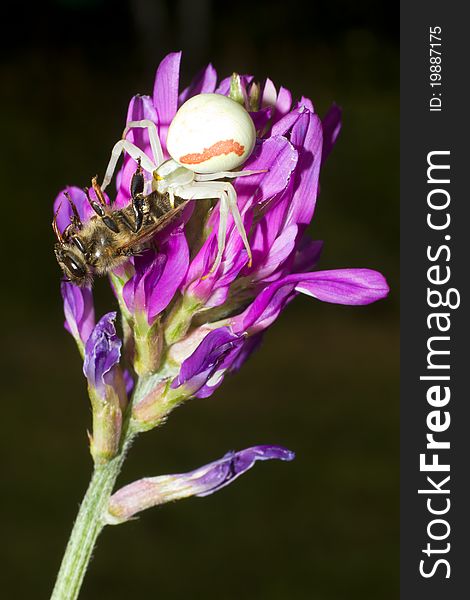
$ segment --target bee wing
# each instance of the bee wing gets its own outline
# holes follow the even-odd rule
[[[143,227],[141,231],[134,235],[131,240],[124,244],[120,245],[120,252],[125,254],[127,250],[139,245],[148,241],[157,233],[163,229],[177,216],[181,213],[183,208],[187,205],[189,201],[184,202],[166,213],[158,219],[151,225]]]

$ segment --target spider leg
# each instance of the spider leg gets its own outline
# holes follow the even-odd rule
[[[237,199],[235,190],[230,183],[222,182],[196,182],[189,185],[173,189],[176,196],[188,199],[199,199],[218,198],[220,202],[219,212],[220,216],[217,242],[218,248],[216,259],[207,276],[215,271],[221,263],[225,247],[228,213],[232,214],[235,225],[241,237],[247,252],[249,260],[248,265],[251,266],[252,260],[252,255],[246,232],[243,223],[237,204]]]
[[[214,173],[202,174],[195,174],[195,181],[203,182],[204,181],[214,181],[219,179],[228,178],[235,178],[244,176],[248,176],[258,174],[265,173],[269,170],[265,169],[263,170],[254,170],[232,171],[223,171]]]
[[[209,190],[214,190],[213,195],[219,197],[221,196],[216,191],[222,191],[226,193],[228,208],[234,220],[235,225],[241,237],[247,253],[249,261],[248,262],[248,266],[250,267],[252,263],[252,254],[251,250],[241,215],[238,208],[236,191],[231,183],[225,182],[207,182],[205,183],[193,183],[194,187],[202,185]]]
[[[169,197],[171,208],[174,209],[175,205],[175,194],[173,188],[170,187],[168,190]]]
[[[143,151],[135,145],[127,140],[120,139],[113,147],[111,155],[101,187],[103,191],[109,184],[112,178],[118,161],[122,152],[127,152],[134,160],[138,162],[140,158],[142,168],[152,174],[155,171],[157,167]]]
[[[123,132],[122,139],[126,138],[128,132],[133,128],[143,128],[148,130],[149,140],[154,160],[157,165],[158,166],[164,162],[164,158],[162,149],[158,134],[157,128],[154,122],[145,118],[144,120],[134,121],[128,122]]]
[[[228,201],[228,207],[231,213],[234,220],[235,225],[242,239],[244,245],[247,252],[248,258],[248,267],[251,267],[252,263],[252,254],[246,232],[239,209],[238,209],[236,192],[231,184],[227,183],[226,186],[226,190]]]

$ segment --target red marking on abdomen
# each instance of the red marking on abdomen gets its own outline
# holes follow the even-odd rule
[[[222,155],[226,155],[233,152],[239,156],[241,156],[245,150],[244,146],[240,144],[232,139],[228,140],[218,141],[208,148],[206,148],[200,153],[187,154],[179,158],[179,162],[183,164],[199,164],[213,157]]]

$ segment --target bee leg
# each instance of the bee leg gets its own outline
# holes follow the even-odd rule
[[[144,200],[142,195],[144,191],[145,180],[144,179],[140,158],[138,160],[138,167],[131,180],[130,189],[132,200],[132,205],[135,221],[134,232],[136,233],[141,229],[143,222],[143,214]]]
[[[134,226],[126,216],[124,213],[121,213],[120,216],[120,220],[126,228],[133,232],[135,232],[135,228]]]
[[[103,216],[102,219],[103,223],[111,230],[115,233],[119,233],[119,227],[115,221],[109,216]]]
[[[88,201],[91,207],[98,216],[102,218],[104,224],[111,230],[115,233],[119,233],[119,228],[115,221],[108,215],[107,215],[105,210],[102,204],[95,201],[91,199],[88,188],[84,188],[85,193]]]
[[[143,170],[141,166],[141,161],[139,157],[138,162],[138,167],[136,171],[132,177],[130,187],[131,197],[133,198],[139,194],[142,194],[144,191],[144,186],[145,182],[143,174]]]
[[[68,201],[71,207],[72,211],[71,224],[74,228],[78,229],[82,229],[82,224],[77,208],[70,195],[69,192],[65,191],[64,194]]]
[[[62,246],[64,244],[64,240],[57,223],[57,216],[59,212],[62,205],[62,203],[60,203],[57,210],[54,215],[52,223],[52,227],[58,241]]]
[[[134,232],[137,233],[141,229],[143,222],[143,216],[144,198],[140,195],[133,197],[132,204],[135,219],[135,223]]]
[[[90,198],[89,188],[85,186],[84,191],[85,193],[89,204],[96,214],[101,217],[104,217],[106,213],[102,205],[94,200]]]
[[[103,192],[100,186],[97,181],[97,176],[96,176],[92,178],[92,186],[98,199],[100,204],[103,206],[107,206],[106,200],[104,196]]]

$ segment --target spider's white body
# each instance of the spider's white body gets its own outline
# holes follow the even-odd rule
[[[254,147],[256,135],[254,124],[248,112],[238,103],[228,97],[217,94],[200,94],[190,99],[179,109],[168,130],[167,146],[170,156],[181,165],[197,173],[213,173],[235,169],[244,163],[250,155]]]
[[[151,175],[149,181],[152,189],[169,194],[171,199],[177,196],[187,200],[210,199],[220,199],[220,216],[218,236],[218,251],[211,273],[218,267],[222,259],[225,241],[228,213],[232,215],[251,262],[251,251],[238,207],[236,192],[232,184],[216,180],[256,174],[261,171],[231,171],[243,164],[252,152],[256,138],[254,124],[249,114],[240,104],[225,96],[217,94],[200,94],[190,99],[180,107],[169,127],[167,145],[171,159],[164,160],[156,126],[151,120],[134,121],[127,124],[122,137],[114,146],[102,185],[103,191],[111,181],[120,153],[125,151],[135,160],[140,160],[142,168]],[[141,149],[125,139],[129,130],[135,127],[147,128],[153,159],[143,153]]]

